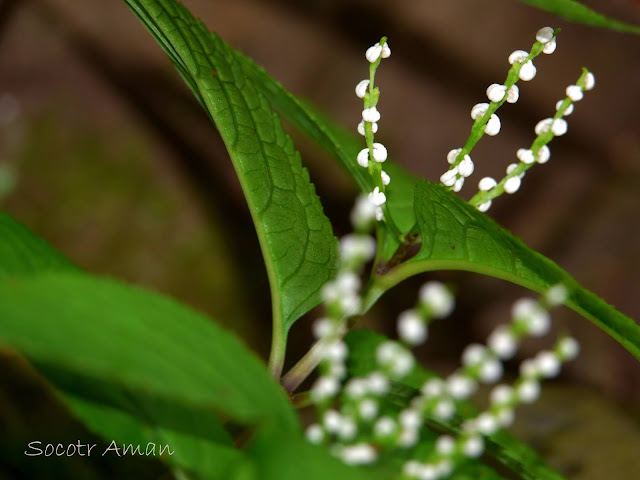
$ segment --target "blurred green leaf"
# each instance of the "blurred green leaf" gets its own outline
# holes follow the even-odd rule
[[[536,453],[517,439],[505,431],[500,431],[486,438],[486,450],[490,456],[525,480],[564,480],[561,475],[547,467]],[[378,345],[388,338],[371,330],[359,329],[349,333],[345,340],[349,348],[348,371],[350,376],[365,376],[376,368],[375,356]],[[428,379],[438,377],[434,372],[420,366],[401,382],[394,382],[388,399],[398,410],[406,407],[414,396],[418,395],[421,387]],[[474,417],[478,411],[468,402],[457,402],[457,414],[455,420],[444,422],[430,418],[426,425],[434,432],[447,432],[454,435],[460,432],[460,426],[463,420]],[[451,478],[460,480],[470,478],[500,479],[504,478],[478,460],[471,460]],[[422,435],[421,444],[426,447],[434,443],[437,435]]]
[[[254,220],[270,280],[274,315],[274,334],[282,345],[288,330],[297,318],[318,304],[320,287],[334,275],[337,250],[330,223],[323,212],[321,204],[289,136],[285,134],[280,120],[244,69],[233,50],[192,16],[187,9],[174,0],[125,0],[163,48],[218,128],[233,162]]]
[[[569,21],[600,27],[623,32],[640,34],[640,26],[629,24],[624,22],[609,18],[593,10],[579,2],[574,0],[519,0],[519,1],[546,11]]]

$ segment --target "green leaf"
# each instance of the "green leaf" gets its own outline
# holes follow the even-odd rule
[[[463,270],[480,273],[509,281],[540,293],[545,292],[551,285],[563,283],[569,291],[568,306],[604,330],[619,342],[636,357],[640,360],[640,326],[595,295],[582,287],[557,264],[526,246],[522,241],[501,227],[494,221],[448,191],[445,187],[424,181],[417,185],[415,191],[415,209],[422,242],[420,250],[416,255],[376,280],[377,295],[408,277],[423,272],[437,270]]]
[[[43,240],[36,236],[25,227],[5,213],[0,212],[0,279],[6,276],[18,274],[32,274],[46,272],[76,270],[69,260],[59,253]]]
[[[159,426],[195,435],[203,435],[202,429],[195,431],[191,415],[200,414],[203,424],[221,414],[243,425],[277,424],[282,430],[298,431],[298,421],[285,393],[270,377],[260,360],[237,339],[203,316],[190,310],[167,298],[113,281],[80,274],[57,273],[25,277],[11,277],[0,281],[0,345],[21,351],[60,391],[122,410],[137,417],[150,416]],[[208,432],[213,441],[219,437],[213,432]]]
[[[167,53],[193,92],[212,118],[224,141],[237,173],[254,221],[268,273],[272,292],[275,343],[282,349],[288,331],[295,320],[319,303],[321,286],[331,278],[335,271],[337,242],[314,189],[289,136],[285,134],[280,120],[244,69],[233,50],[192,16],[187,9],[174,0],[125,0]]]
[[[545,465],[542,460],[533,450],[505,431],[499,431],[486,439],[487,453],[493,457],[500,463],[526,480],[564,480],[562,476]],[[375,352],[379,344],[386,340],[386,337],[371,330],[359,329],[349,333],[345,340],[349,349],[349,357],[347,367],[350,376],[365,376],[376,368]],[[398,409],[406,407],[412,398],[418,394],[421,387],[428,379],[438,377],[436,373],[420,366],[400,383],[393,383],[389,401]],[[477,415],[477,410],[468,402],[457,402],[457,418],[452,421],[443,422],[432,419],[427,423],[430,428],[455,434],[459,432],[462,421]],[[496,479],[503,478],[477,460],[468,462],[467,466],[456,473],[453,478],[477,478]],[[435,439],[428,437],[420,440],[428,444]]]
[[[235,51],[235,55],[245,67],[245,71],[256,81],[256,85],[266,96],[276,110],[294,126],[305,133],[333,156],[365,194],[373,190],[373,183],[369,174],[356,163],[357,154],[366,145],[361,138],[339,126],[307,104],[293,95],[263,69],[239,52]],[[387,188],[387,205],[396,224],[404,234],[415,225],[415,217],[413,211],[413,187],[420,179],[387,159],[383,167],[393,180]]]
[[[630,24],[607,17],[574,0],[519,0],[519,1],[546,11],[567,20],[575,22],[609,29],[624,32],[640,34],[640,26]]]

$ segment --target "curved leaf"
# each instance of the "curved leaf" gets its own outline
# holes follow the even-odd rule
[[[220,133],[230,155],[250,209],[257,232],[271,285],[274,323],[274,343],[282,347],[289,328],[298,318],[320,302],[320,287],[334,275],[337,243],[314,189],[289,136],[285,134],[280,120],[244,69],[233,50],[192,16],[187,9],[174,0],[125,0],[167,53],[189,86],[211,117]]]
[[[504,430],[492,434],[486,441],[487,453],[525,480],[562,480],[564,477],[546,466],[542,460],[534,451]],[[348,373],[352,376],[364,376],[377,368],[375,353],[379,344],[386,340],[386,337],[371,330],[359,329],[349,333],[345,339],[349,348]],[[399,409],[405,408],[428,379],[438,377],[436,373],[420,366],[400,383],[395,383],[392,387],[392,395],[388,399]],[[468,402],[459,402],[457,406],[457,419],[446,422],[430,419],[429,427],[455,434],[459,432],[462,421],[478,414],[477,410]],[[503,478],[477,460],[470,460],[467,466],[454,474],[453,479],[476,478],[496,479]],[[435,438],[423,438],[420,442],[433,443]]]
[[[546,11],[567,20],[575,22],[609,29],[624,32],[640,34],[640,26],[629,24],[624,22],[609,18],[595,11],[575,0],[519,0],[519,1]]]
[[[436,270],[463,270],[480,273],[510,281],[542,294],[553,284],[563,283],[569,292],[568,306],[604,330],[619,342],[636,357],[640,360],[640,326],[595,295],[582,287],[566,272],[552,261],[529,248],[519,239],[501,227],[494,221],[448,191],[442,186],[425,181],[418,184],[415,190],[415,210],[421,237],[420,250],[411,258],[378,278],[371,293],[373,297],[408,277],[422,272]]]

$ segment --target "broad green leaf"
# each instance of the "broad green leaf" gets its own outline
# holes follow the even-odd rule
[[[5,213],[0,212],[0,278],[10,275],[21,274],[32,274],[50,271],[76,270],[69,260],[54,249],[43,240],[36,236],[24,226],[13,219]]]
[[[517,474],[521,478],[527,480],[564,480],[561,475],[547,467],[536,453],[506,431],[499,431],[487,438],[486,443],[487,452],[500,463]],[[379,344],[386,340],[386,337],[371,330],[359,329],[349,333],[345,340],[349,349],[348,370],[349,376],[365,376],[376,368],[375,352]],[[418,394],[421,387],[426,380],[439,376],[434,372],[420,366],[400,383],[393,384],[389,400],[398,410],[406,407],[412,398]],[[478,411],[468,402],[457,402],[457,418],[449,422],[443,422],[432,419],[427,423],[430,428],[455,434],[460,431],[460,425],[463,420],[476,415]],[[451,478],[460,480],[470,478],[499,479],[503,478],[494,471],[478,461],[471,461]],[[435,435],[421,437],[421,444],[427,447],[434,442]]]
[[[57,273],[23,277],[11,277],[0,281],[0,346],[12,348],[22,353],[61,391],[122,410],[140,418],[151,417],[159,426],[201,436],[203,430],[193,431],[192,414],[201,415],[203,424],[221,415],[248,426],[275,423],[283,430],[297,431],[297,420],[285,393],[272,379],[259,359],[238,340],[205,317],[182,306],[170,299],[110,280],[96,278],[81,274]],[[213,441],[217,438],[215,432],[208,432]]]
[[[574,0],[518,0],[524,3],[539,8],[567,20],[575,22],[609,29],[624,32],[640,34],[640,26],[629,24],[624,22],[609,18],[593,10],[579,2]]]
[[[540,293],[545,292],[551,285],[563,283],[569,291],[568,306],[604,330],[619,342],[636,357],[640,360],[640,326],[595,295],[582,287],[557,264],[526,246],[522,241],[501,227],[497,223],[442,187],[425,181],[418,184],[415,190],[415,210],[421,237],[421,248],[417,254],[378,279],[377,286],[385,290],[403,279],[421,272],[436,270],[466,270],[504,279]]]
[[[266,96],[276,110],[294,126],[305,133],[334,157],[365,194],[373,190],[373,183],[366,170],[357,165],[356,156],[365,145],[364,141],[353,133],[347,131],[316,111],[313,107],[294,96],[253,61],[236,51],[236,56],[245,66],[245,71],[255,79],[255,84]],[[385,171],[393,178],[387,189],[387,202],[394,220],[402,232],[407,233],[415,224],[415,217],[413,211],[413,187],[420,180],[401,167],[387,160],[384,166]],[[363,72],[367,65],[363,65]]]
[[[192,16],[187,9],[174,0],[125,0],[163,48],[214,122],[224,141],[240,181],[255,224],[270,280],[274,316],[274,337],[280,345],[294,321],[320,302],[320,287],[334,275],[337,250],[330,223],[324,214],[319,200],[289,136],[285,134],[279,117],[272,111],[268,101],[257,88],[232,49]]]

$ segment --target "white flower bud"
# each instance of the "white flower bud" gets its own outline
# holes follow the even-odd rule
[[[584,85],[585,90],[592,90],[595,86],[595,78],[593,74],[594,73],[588,72],[586,76],[585,77],[584,81],[585,87]]]
[[[455,451],[456,443],[453,437],[449,435],[441,435],[436,442],[436,451],[441,455],[446,457],[450,455]]]
[[[379,121],[381,117],[380,113],[378,112],[376,106],[369,108],[363,110],[362,115],[362,119],[366,122],[374,123]]]
[[[511,65],[515,63],[523,62],[528,56],[529,54],[528,52],[521,50],[516,50],[510,54],[508,60]]]
[[[342,417],[341,424],[338,431],[338,435],[341,440],[347,440],[345,441],[352,440],[357,434],[357,426],[353,419],[349,417]]]
[[[418,442],[419,438],[418,431],[414,429],[403,429],[400,434],[398,441],[398,445],[404,448],[408,448],[414,446]]]
[[[560,362],[557,356],[552,352],[545,351],[538,354],[535,359],[538,369],[543,376],[548,378],[552,378],[557,376],[560,372],[561,366]]]
[[[398,323],[397,327],[399,336],[403,341],[412,346],[421,344],[426,340],[428,333],[427,328],[423,320],[415,310],[408,310],[401,313],[398,319]]]
[[[364,148],[358,153],[357,158],[357,164],[364,168],[367,168],[369,163],[369,150],[368,148]]]
[[[485,383],[494,383],[498,381],[502,376],[503,372],[503,368],[501,362],[495,359],[491,359],[483,363],[480,369],[479,374],[480,380]]]
[[[336,276],[335,282],[338,288],[341,293],[349,292],[352,293],[356,291],[360,288],[361,284],[360,278],[356,273],[349,271],[342,271]],[[358,240],[362,239],[367,238],[367,236],[362,235]]]
[[[504,406],[510,404],[514,398],[514,394],[513,390],[510,386],[506,385],[497,385],[491,392],[491,397],[490,395],[492,405],[497,406]]]
[[[388,44],[388,42],[385,42],[385,43],[382,47],[381,57],[384,58],[389,58],[391,54],[391,50]]]
[[[357,234],[348,234],[340,239],[340,250],[342,260],[347,262],[357,260],[368,261],[372,259],[375,254],[376,248],[376,243],[372,236]]]
[[[386,147],[380,143],[373,143],[373,150],[372,155],[374,160],[379,163],[384,163],[382,162],[386,161],[388,155]]]
[[[315,444],[319,444],[324,440],[325,436],[324,431],[320,425],[316,424],[312,424],[305,430],[305,435],[309,442]]]
[[[324,415],[323,420],[324,426],[327,431],[331,433],[337,433],[341,427],[342,421],[342,417],[337,411],[333,410],[328,410]]]
[[[340,383],[336,378],[327,376],[322,376],[317,379],[312,388],[311,392],[311,396],[314,401],[319,402],[324,400],[335,396],[339,393],[340,389]]]
[[[492,332],[489,337],[487,342],[491,350],[499,357],[503,359],[510,359],[515,353],[518,345],[516,337],[513,335],[507,327],[501,326]]]
[[[388,392],[389,388],[389,381],[386,376],[379,372],[371,372],[365,379],[367,386],[369,392],[375,395],[384,395]]]
[[[537,161],[539,164],[543,164],[547,162],[549,159],[551,154],[548,146],[544,144],[539,150],[537,156]]]
[[[532,359],[525,359],[520,365],[519,369],[521,377],[530,378],[537,377],[539,374],[538,366],[536,362]]]
[[[422,418],[419,412],[411,409],[405,409],[400,412],[399,421],[402,426],[407,429],[416,429],[420,428],[423,422]]]
[[[468,438],[464,443],[462,449],[465,456],[469,458],[477,458],[481,456],[484,451],[484,442],[482,437],[478,435],[475,435]]]
[[[436,379],[431,379],[425,382],[425,383],[421,388],[421,393],[427,398],[434,398],[443,395],[445,389],[445,385],[443,381],[439,379],[435,378]]]
[[[366,381],[360,378],[352,378],[346,383],[344,390],[346,396],[353,399],[363,398],[367,393],[368,390]]]
[[[557,44],[556,38],[555,38],[550,41],[544,45],[543,50],[542,50],[544,54],[551,54],[556,50]]]
[[[484,191],[488,191],[494,188],[497,184],[496,180],[491,177],[484,177],[479,181],[478,186],[479,190]]]
[[[368,48],[365,54],[366,59],[371,63],[375,63],[379,58],[381,55],[383,48],[380,44],[376,44]]]
[[[385,171],[381,171],[381,178],[383,185],[387,186],[390,182],[390,177]]]
[[[519,189],[521,185],[521,179],[517,175],[506,180],[504,184],[504,191],[509,194],[513,194],[514,193]]]
[[[409,477],[421,478],[421,472],[422,465],[419,461],[412,460],[405,463],[402,470],[405,475]]]
[[[492,114],[490,118],[485,127],[484,131],[488,136],[493,136],[497,135],[500,131],[501,127],[501,123],[499,118],[496,114]]]
[[[564,135],[567,131],[568,128],[567,123],[564,119],[560,118],[554,120],[551,126],[551,130],[554,135],[556,136],[560,136]]]
[[[377,452],[371,445],[365,444],[357,444],[343,447],[339,454],[344,463],[351,465],[364,465],[372,463],[377,459]]]
[[[517,152],[517,158],[522,162],[526,164],[531,164],[535,162],[535,158],[531,149],[526,149],[520,148]]]
[[[491,206],[492,202],[491,200],[488,201],[481,204],[477,207],[480,212],[484,212],[488,211]]]
[[[478,431],[484,435],[490,435],[494,433],[498,428],[498,423],[495,417],[489,413],[486,412],[479,415],[476,420],[476,427]]]
[[[450,151],[447,155],[447,160],[449,164],[453,164],[455,161],[458,155],[462,150],[461,148],[457,148]]]
[[[509,89],[507,93],[507,102],[513,104],[517,102],[519,98],[519,90],[518,86],[514,84]]]
[[[556,284],[549,289],[545,294],[545,297],[551,306],[557,306],[561,305],[565,303],[568,297],[568,290],[564,285],[560,284]]]
[[[540,135],[548,132],[550,128],[553,121],[553,118],[547,118],[542,120],[537,123],[534,130],[537,135]]]
[[[415,362],[414,357],[410,353],[403,350],[400,350],[394,359],[390,366],[390,373],[393,378],[399,379],[405,376],[413,370]]]
[[[386,197],[384,193],[380,191],[379,187],[376,186],[373,191],[369,195],[369,197],[373,204],[377,206],[382,206],[386,201]]]
[[[558,349],[563,361],[567,361],[574,360],[578,355],[580,351],[580,346],[578,342],[574,339],[570,337],[565,337],[559,342]]]
[[[475,120],[484,116],[486,113],[489,107],[489,103],[479,103],[472,107],[471,113],[471,117],[474,121]]]
[[[535,77],[536,73],[536,68],[531,60],[523,64],[519,72],[519,78],[524,81],[530,81]]]
[[[375,211],[375,217],[377,221],[382,221],[384,218],[384,213],[381,207],[380,206],[376,206]]]
[[[376,207],[369,199],[367,195],[360,195],[357,199],[351,213],[350,217],[352,225],[356,228],[362,228],[372,222],[376,214]]]
[[[531,403],[538,399],[540,394],[540,386],[538,382],[534,380],[528,380],[521,383],[517,389],[518,397],[522,403]]]
[[[365,136],[366,134],[364,120],[363,120],[357,125],[357,130],[360,135]],[[378,130],[378,124],[376,123],[371,123],[372,131],[375,134]]]
[[[541,43],[544,44],[548,43],[550,41],[554,38],[554,29],[552,28],[547,26],[547,27],[540,28],[536,34],[536,40]]]
[[[447,380],[447,390],[450,395],[455,398],[460,399],[465,399],[474,393],[476,386],[475,382],[472,379],[461,374],[452,374]]]
[[[458,192],[461,190],[464,184],[465,178],[463,177],[461,177],[457,179],[452,188],[452,191],[457,193]]]
[[[571,85],[566,88],[566,95],[574,102],[576,102],[582,100],[584,96],[583,91],[581,87],[577,85]]]
[[[569,105],[565,110],[563,114],[563,116],[567,116],[571,114],[574,110],[574,106],[573,104],[569,104]],[[559,100],[556,104],[556,110],[559,111],[564,101],[563,100]]]
[[[375,400],[371,399],[365,399],[358,405],[358,412],[361,418],[365,420],[372,420],[377,416],[378,412],[378,404]]]
[[[364,79],[357,84],[355,88],[355,92],[357,97],[360,98],[364,98],[365,95],[369,86],[370,80],[368,79]]]
[[[454,403],[450,400],[440,400],[436,405],[433,411],[434,417],[440,420],[448,420],[452,418],[455,412],[455,408]]]
[[[473,173],[474,169],[474,164],[472,160],[469,155],[465,155],[463,159],[458,166],[458,173],[463,177],[469,177]]]
[[[396,431],[397,427],[396,422],[391,418],[387,416],[381,418],[375,423],[374,428],[374,432],[376,436],[381,437],[386,437],[392,434]]]
[[[513,409],[509,408],[501,408],[496,414],[496,419],[500,427],[505,428],[510,426],[514,423],[515,415]]]
[[[436,318],[443,318],[450,314],[453,309],[455,301],[453,296],[449,290],[442,284],[438,282],[428,282],[421,287],[419,294],[420,301],[430,309],[432,314]]]
[[[457,179],[458,169],[458,167],[454,167],[443,174],[440,178],[441,183],[446,186],[453,186],[455,183]]]
[[[488,99],[492,102],[498,102],[502,101],[506,93],[506,86],[501,84],[496,84],[494,83],[487,88],[486,92]]]
[[[466,347],[463,352],[462,357],[462,361],[463,365],[472,367],[478,365],[484,361],[487,357],[487,353],[486,349],[483,345],[477,344],[471,344]]]
[[[324,352],[324,358],[332,362],[343,362],[347,358],[348,354],[348,349],[345,343],[341,340],[335,340],[325,346]]]
[[[318,339],[327,337],[333,334],[336,328],[333,321],[328,318],[320,318],[314,322],[312,329],[313,331],[314,337]]]

